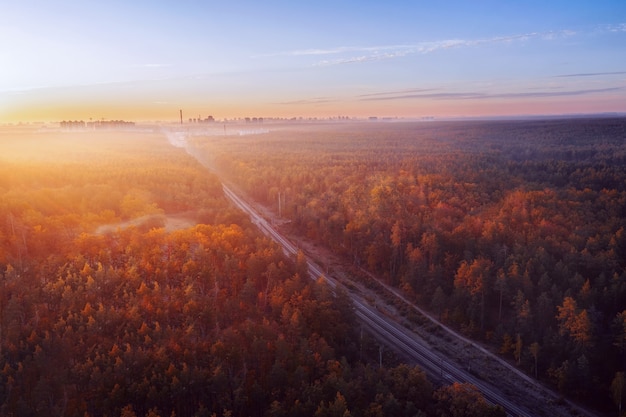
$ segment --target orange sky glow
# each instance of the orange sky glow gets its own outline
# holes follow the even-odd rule
[[[219,120],[243,117],[387,117],[420,118],[626,113],[626,2],[560,1],[516,4],[488,1],[477,4],[454,2],[454,7],[399,2],[382,7],[348,1],[339,5],[322,1],[312,5],[245,4],[217,6],[211,2],[176,5],[154,4],[150,7],[120,2],[77,6],[70,0],[62,0],[60,4],[33,0],[7,5],[0,16],[0,37],[12,40],[4,45],[0,76],[0,124],[18,122],[105,119],[141,121],[176,121],[181,108],[186,119],[211,116]]]

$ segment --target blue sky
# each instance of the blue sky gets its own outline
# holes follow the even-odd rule
[[[0,1],[0,122],[23,120],[51,120],[83,118],[174,119],[181,107],[187,114],[225,118],[247,116],[360,116],[443,117],[500,115],[626,112],[626,1],[386,1],[245,2],[183,1]]]

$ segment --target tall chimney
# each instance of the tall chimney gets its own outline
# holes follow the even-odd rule
[[[179,109],[180,117],[180,123],[182,126],[183,122],[182,110],[182,108],[180,111]]]

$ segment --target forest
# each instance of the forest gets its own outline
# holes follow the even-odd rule
[[[487,403],[472,385],[434,386],[420,369],[403,363],[388,353],[380,367],[377,342],[359,331],[348,297],[340,291],[334,295],[324,280],[310,281],[304,257],[288,258],[279,246],[263,236],[248,219],[225,200],[219,180],[182,149],[171,146],[160,131],[43,131],[27,128],[3,128],[0,135],[0,416],[172,416],[502,416],[502,410]],[[314,207],[298,206],[293,193],[292,215],[301,214],[293,225],[322,240],[329,218],[312,221]],[[417,278],[425,267],[429,281],[439,279],[446,292],[441,264],[445,242],[441,241],[438,251],[424,253],[430,264],[415,263],[411,276]],[[387,272],[390,280],[412,284],[404,248],[411,241],[407,222],[401,250]],[[269,181],[259,159],[237,162],[221,154],[221,164],[247,165],[262,182]],[[308,181],[333,168],[319,166],[320,173],[304,170],[292,179]],[[576,317],[588,308],[577,292],[572,294]],[[253,186],[249,190],[262,200],[277,192]],[[491,328],[491,304],[485,303],[485,329]],[[362,243],[355,235],[345,253],[354,253]],[[390,267],[373,259],[368,264],[378,272]],[[272,174],[284,178],[286,187],[293,175],[277,170]],[[460,322],[466,311],[444,313]],[[307,191],[309,199],[321,190],[322,182]],[[607,284],[623,278],[608,276]]]
[[[611,414],[622,408],[626,362],[626,119],[606,117],[502,121],[343,123],[275,129],[263,135],[196,138],[196,146],[204,151],[218,172],[285,219],[284,230],[330,248],[354,265],[374,273],[450,325],[486,345],[530,375],[554,387],[559,393]]]

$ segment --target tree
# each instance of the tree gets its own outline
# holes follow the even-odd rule
[[[592,322],[586,309],[578,310],[576,301],[571,297],[565,297],[561,306],[557,307],[558,313],[557,318],[560,324],[559,332],[563,335],[569,335],[580,347],[589,347],[591,343],[592,333]]]
[[[315,417],[349,417],[352,415],[348,409],[346,400],[344,396],[340,392],[336,392],[336,398],[331,402],[321,402],[317,409],[315,413]]]
[[[576,319],[574,322],[574,326],[570,329],[570,333],[574,340],[584,347],[588,347],[592,341],[592,323],[588,313],[587,309],[583,309],[576,317]]]
[[[393,225],[391,229],[391,235],[390,237],[392,249],[392,258],[390,262],[390,275],[394,277],[399,267],[403,262],[403,250],[406,231],[404,225],[401,221],[396,221]]]
[[[490,278],[491,271],[493,264],[490,260],[480,257],[475,259],[470,263],[463,261],[459,267],[455,276],[454,283],[455,288],[460,289],[461,291],[470,295],[472,301],[470,307],[471,310],[474,305],[478,304],[480,311],[480,319],[481,329],[484,329],[485,315],[485,298],[487,286],[487,282]]]
[[[135,411],[134,413],[133,406],[131,405],[127,405],[121,410],[121,414],[120,417],[137,417]]]
[[[514,351],[514,355],[518,365],[520,365],[521,362],[522,352],[523,343],[522,338],[520,333],[518,333],[516,339],[515,347]]]
[[[161,417],[161,415],[159,413],[157,408],[155,407],[153,408],[152,408],[146,413],[146,417]]]
[[[435,391],[434,397],[437,402],[438,415],[442,417],[468,417],[491,416],[505,416],[504,410],[496,406],[490,406],[476,387],[470,384],[454,382],[452,385],[444,386]]]
[[[424,253],[428,263],[428,267],[431,268],[434,264],[438,256],[439,249],[439,245],[437,237],[433,232],[423,233],[420,244],[420,246],[423,254]]]
[[[614,340],[613,344],[618,350],[620,354],[624,355],[626,352],[626,310],[624,310],[617,314],[613,321],[612,326],[614,336]]]
[[[513,305],[515,309],[517,329],[525,335],[529,334],[532,324],[532,313],[530,304],[528,299],[525,298],[524,293],[519,289],[513,301]]]
[[[535,378],[537,378],[538,374],[538,358],[540,350],[540,346],[538,342],[534,342],[529,346],[529,350],[534,359],[535,364],[534,367]]]
[[[626,384],[625,383],[625,376],[624,372],[616,372],[613,380],[611,384],[611,392],[614,402],[618,408],[618,416],[621,416],[622,402],[624,397]]]
[[[508,287],[507,282],[507,278],[505,273],[503,269],[499,269],[496,276],[495,287],[499,292],[499,298],[498,319],[500,323],[502,316],[502,310],[503,300],[504,294]]]
[[[401,401],[410,401],[419,407],[425,407],[432,398],[433,390],[432,385],[427,378],[425,373],[418,367],[411,367],[405,364],[392,368],[387,372],[388,378],[385,386],[389,388],[393,394],[395,398]]]

